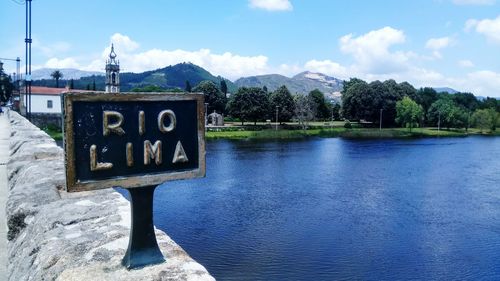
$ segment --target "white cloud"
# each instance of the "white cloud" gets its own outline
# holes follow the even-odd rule
[[[350,75],[348,68],[336,62],[335,62],[328,60],[318,61],[320,60],[311,60],[307,62],[306,61],[304,68],[311,71],[323,73],[338,78],[345,79],[349,79]]]
[[[495,4],[496,0],[452,0],[453,3],[457,5],[491,5]]]
[[[289,0],[249,0],[249,5],[251,8],[262,9],[269,11],[289,11],[293,10],[293,7]]]
[[[450,46],[453,42],[451,38],[449,37],[442,37],[440,38],[432,38],[427,41],[425,46],[428,50],[429,49],[433,50],[433,56],[436,58],[441,59],[442,57],[440,50]]]
[[[500,97],[500,91],[499,93],[500,85],[500,73],[495,72],[486,70],[481,70],[483,71],[479,71],[468,73],[464,84],[464,88],[468,91],[472,92],[477,95],[486,96],[493,96]]]
[[[458,65],[462,67],[467,68],[474,67],[474,65],[472,61],[468,60],[460,60],[459,62],[458,60]]]
[[[491,41],[496,43],[500,43],[500,14],[497,18],[493,19],[485,19],[481,20],[471,19],[467,20],[465,27],[465,31],[468,32],[472,30],[485,36]]]
[[[442,37],[440,38],[433,38],[429,39],[426,43],[426,48],[434,50],[439,50],[448,47],[451,43],[451,39],[448,37]]]
[[[80,68],[80,64],[73,58],[69,57],[69,58],[62,59],[54,58],[49,59],[45,64],[44,67],[51,68]]]
[[[391,52],[390,48],[394,45],[405,43],[405,36],[403,31],[395,29],[391,27],[384,27],[384,28],[372,31],[358,37],[354,37],[351,33],[340,38],[340,50],[345,53],[353,56],[357,68],[362,72],[367,72],[379,74],[390,73],[394,73],[406,69],[408,60],[414,55],[412,53],[400,51]]]
[[[221,75],[230,79],[236,78],[247,75],[262,74],[266,72],[268,58],[264,56],[245,56],[235,55],[228,52],[221,54],[214,54],[208,49],[201,49],[197,51],[175,50],[168,50],[154,49],[143,52],[131,54],[126,53],[120,54],[119,49],[115,49],[125,71],[138,72],[165,67],[166,66],[184,62],[191,62],[206,69],[210,72],[217,75]]]
[[[47,57],[52,57],[68,51],[71,49],[71,44],[67,42],[61,41],[56,42],[51,44],[45,44],[42,42],[37,38],[33,38],[33,42],[32,43],[33,49],[41,52],[41,54]]]
[[[394,79],[399,82],[408,81],[416,87],[431,86],[448,86],[461,91],[469,91],[477,95],[488,96],[500,96],[500,73],[485,70],[472,72],[456,77],[448,77],[434,70],[422,67],[422,57],[410,52],[404,52],[400,50],[391,50],[391,47],[405,42],[404,32],[390,27],[386,27],[357,37],[350,34],[339,39],[341,51],[352,57],[352,64],[343,64],[327,59],[323,60],[311,59],[304,63],[284,64],[277,66],[269,65],[268,57],[261,55],[245,56],[228,52],[224,53],[213,53],[210,49],[188,50],[173,50],[153,49],[141,51],[138,43],[121,34],[111,36],[123,72],[140,72],[159,68],[183,62],[191,62],[204,68],[215,75],[220,75],[233,80],[244,76],[248,76],[275,73],[291,76],[306,70],[323,73],[342,79],[348,79],[352,77],[358,77],[367,81]],[[100,56],[93,57],[84,62],[81,58],[71,57],[62,58],[52,57],[45,63],[44,67],[59,68],[78,68],[84,70],[103,71],[105,60],[109,54],[109,46],[103,46],[103,50]],[[462,67],[473,67],[472,61],[463,60],[458,62]],[[444,44],[429,44],[438,49],[443,48]]]
[[[130,52],[135,50],[139,48],[139,44],[136,42],[132,40],[127,36],[119,33],[116,33],[111,36],[110,41],[110,42],[114,44],[115,48],[120,49],[124,52]],[[109,54],[110,48],[110,46],[107,51],[108,55]]]
[[[220,75],[230,79],[235,79],[240,77],[268,73],[270,69],[268,65],[268,58],[262,55],[250,56],[243,56],[227,52],[220,54],[213,53],[208,49],[203,49],[191,51],[178,49],[174,50],[153,49],[142,51],[138,50],[139,44],[126,36],[118,33],[111,36],[110,40],[114,45],[116,54],[123,72],[141,72],[165,67],[169,65],[173,65],[184,62],[190,62],[206,69],[214,75]],[[106,46],[99,57],[92,59],[90,63],[78,63],[77,58],[66,58],[64,59],[52,58],[45,64],[45,67],[57,68],[72,67],[92,71],[103,71],[105,62],[109,55],[110,50],[110,46]]]

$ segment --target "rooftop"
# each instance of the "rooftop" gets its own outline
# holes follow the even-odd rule
[[[83,90],[76,89],[62,88],[47,87],[37,86],[32,86],[31,89],[31,94],[34,95],[58,95],[69,92],[76,92],[80,93],[91,92],[95,92],[97,91]],[[25,91],[25,89],[26,88],[22,87],[21,91],[24,95]]]

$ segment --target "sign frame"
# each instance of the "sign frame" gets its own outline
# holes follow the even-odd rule
[[[63,129],[65,160],[66,184],[66,191],[71,192],[88,191],[114,187],[135,188],[161,184],[167,181],[185,179],[205,177],[206,172],[205,151],[205,114],[204,97],[203,93],[172,93],[168,92],[154,93],[102,93],[94,92],[82,93],[68,92],[61,94],[63,117]],[[75,151],[73,103],[81,101],[86,102],[131,102],[180,101],[196,101],[197,125],[198,155],[198,167],[187,171],[167,171],[151,174],[144,174],[128,176],[118,176],[107,179],[79,181],[76,177],[76,162]]]

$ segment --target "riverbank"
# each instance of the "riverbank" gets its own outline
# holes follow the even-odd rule
[[[321,127],[316,126],[311,129],[305,130],[274,129],[254,130],[245,129],[241,130],[222,130],[218,131],[212,130],[207,131],[205,136],[207,140],[218,139],[295,139],[309,137],[338,137],[360,139],[395,138],[414,138],[437,137],[466,137],[471,135],[500,136],[500,130],[493,132],[485,131],[481,132],[479,129],[471,128],[467,131],[464,129],[443,129],[439,130],[435,127],[415,128],[410,132],[407,128],[385,128],[381,130],[377,128],[368,128],[356,127],[349,129],[342,127]],[[56,141],[62,141],[63,137],[62,132],[49,128],[43,130]]]
[[[411,132],[405,128],[389,128],[381,130],[377,128],[356,128],[348,129],[341,127],[335,127],[331,128],[317,128],[306,130],[269,130],[271,129],[256,131],[245,130],[239,131],[206,131],[206,140],[215,139],[294,139],[308,137],[332,137],[355,138],[364,139],[387,138],[411,138],[434,137],[464,137],[472,135],[499,136],[500,131],[496,131],[492,133],[488,132],[482,132],[478,129],[472,128],[467,131],[463,130],[449,130],[433,128],[414,128]]]

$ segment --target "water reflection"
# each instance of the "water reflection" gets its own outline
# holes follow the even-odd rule
[[[169,183],[156,190],[155,223],[166,232],[219,280],[355,280],[436,279],[455,280],[500,279],[500,225],[498,221],[500,214],[500,138],[469,137],[462,139],[439,139],[360,141],[338,139],[317,139],[286,142],[216,141],[207,144],[207,178]]]

